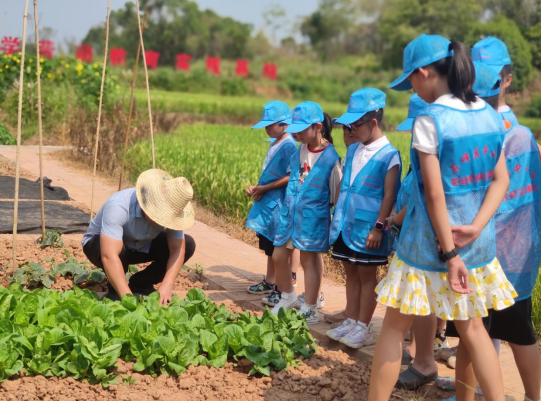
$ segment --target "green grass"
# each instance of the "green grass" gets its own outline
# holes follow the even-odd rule
[[[267,99],[259,97],[241,97],[186,93],[151,90],[151,100],[153,112],[168,112],[204,115],[223,116],[233,121],[237,118],[253,120],[254,124],[259,120],[265,103],[274,99]],[[385,121],[389,129],[393,129],[407,116],[407,108],[399,108],[385,107]],[[342,115],[347,109],[347,104],[328,102],[319,102],[324,112],[328,113],[331,117],[336,118]],[[138,108],[144,110],[147,106],[147,99],[146,90],[136,89],[135,97]],[[284,101],[292,108],[305,100],[297,100],[285,99]]]
[[[193,185],[197,202],[211,208],[216,213],[226,215],[240,222],[245,219],[251,206],[250,200],[245,193],[247,186],[256,184],[260,175],[263,161],[268,147],[267,136],[264,130],[253,130],[249,128],[224,125],[193,125],[182,127],[173,133],[155,137],[156,161],[157,167],[164,169],[174,176],[186,176]],[[129,150],[127,167],[134,182],[139,173],[151,167],[150,146],[148,140],[136,144]],[[406,168],[409,164],[409,153],[410,135],[392,132],[388,137],[401,152]],[[335,145],[339,154],[345,157],[346,149],[342,139],[342,130],[333,130]]]

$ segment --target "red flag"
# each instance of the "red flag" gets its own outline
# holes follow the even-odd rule
[[[264,63],[263,70],[263,76],[264,76],[272,80],[276,80],[277,78],[277,68],[275,64],[273,63]]]
[[[54,42],[50,40],[40,40],[39,43],[40,51],[40,55],[48,59],[52,59],[55,48]]]
[[[155,70],[158,66],[158,61],[160,56],[160,52],[150,51],[146,51],[145,53],[147,66]]]
[[[112,48],[110,52],[110,57],[111,65],[114,66],[125,65],[125,59],[127,52],[122,48]]]
[[[182,54],[176,55],[176,69],[179,70],[183,70],[190,71],[190,63],[193,57],[185,53]]]
[[[213,57],[207,56],[206,61],[206,67],[207,71],[217,75],[220,75],[220,61],[221,61],[219,57]]]
[[[18,37],[3,37],[0,43],[0,50],[2,50],[5,54],[10,55],[15,52],[18,52],[20,49],[20,42]]]
[[[249,74],[249,69],[248,67],[249,61],[244,59],[239,59],[236,61],[236,65],[235,74],[238,76],[248,76]]]
[[[93,51],[90,45],[86,44],[82,44],[77,47],[76,54],[76,58],[82,61],[82,62],[86,62],[91,63],[93,59]]]

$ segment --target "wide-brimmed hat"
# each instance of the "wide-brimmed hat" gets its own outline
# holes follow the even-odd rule
[[[149,218],[158,224],[166,228],[174,230],[185,230],[194,224],[195,218],[195,213],[191,201],[193,197],[193,188],[187,179],[183,177],[174,178],[165,171],[158,169],[150,169],[140,174],[136,184],[136,194],[140,207]]]

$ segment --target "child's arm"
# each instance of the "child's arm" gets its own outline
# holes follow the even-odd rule
[[[494,175],[490,185],[485,195],[483,202],[479,211],[471,225],[457,226],[452,227],[453,239],[456,247],[461,248],[473,242],[480,234],[499,207],[509,187],[509,176],[503,151],[494,170]]]
[[[338,200],[340,193],[341,186],[342,182],[342,180],[341,178],[337,186],[335,194],[334,205],[337,205]]]
[[[261,199],[264,194],[269,191],[287,186],[289,179],[290,175],[289,172],[287,175],[279,179],[268,184],[255,186],[252,191],[252,195],[253,199],[257,201]]]
[[[404,219],[407,212],[407,206],[406,204],[398,213],[393,216],[392,217],[392,221],[396,226],[401,227],[403,224]],[[388,218],[388,225],[390,225],[390,218]]]
[[[439,159],[437,155],[418,151],[420,161],[421,171],[425,188],[425,200],[428,214],[433,227],[443,252],[445,253],[449,252],[455,248],[450,224],[447,209],[440,168]],[[465,264],[458,255],[447,261],[448,271],[448,279],[451,289],[458,293],[466,294],[472,291],[468,286],[468,273]]]
[[[395,165],[389,170],[387,172],[384,184],[384,196],[380,208],[378,217],[378,221],[385,222],[391,213],[392,209],[396,199],[396,185],[399,173],[399,165]],[[377,249],[380,247],[383,233],[373,228],[367,237],[366,242],[366,249]]]

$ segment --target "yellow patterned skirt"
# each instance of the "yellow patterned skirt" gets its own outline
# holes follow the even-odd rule
[[[452,291],[447,279],[447,273],[423,270],[409,265],[395,255],[389,267],[387,276],[380,282],[376,288],[378,302],[389,307],[398,308],[402,314],[426,316],[433,313],[438,317],[445,320],[466,320],[476,317],[484,317],[488,315],[488,309],[501,310],[514,304],[514,300],[518,295],[507,279],[497,259],[482,267],[468,270],[469,287],[474,291],[469,294],[459,294]]]

